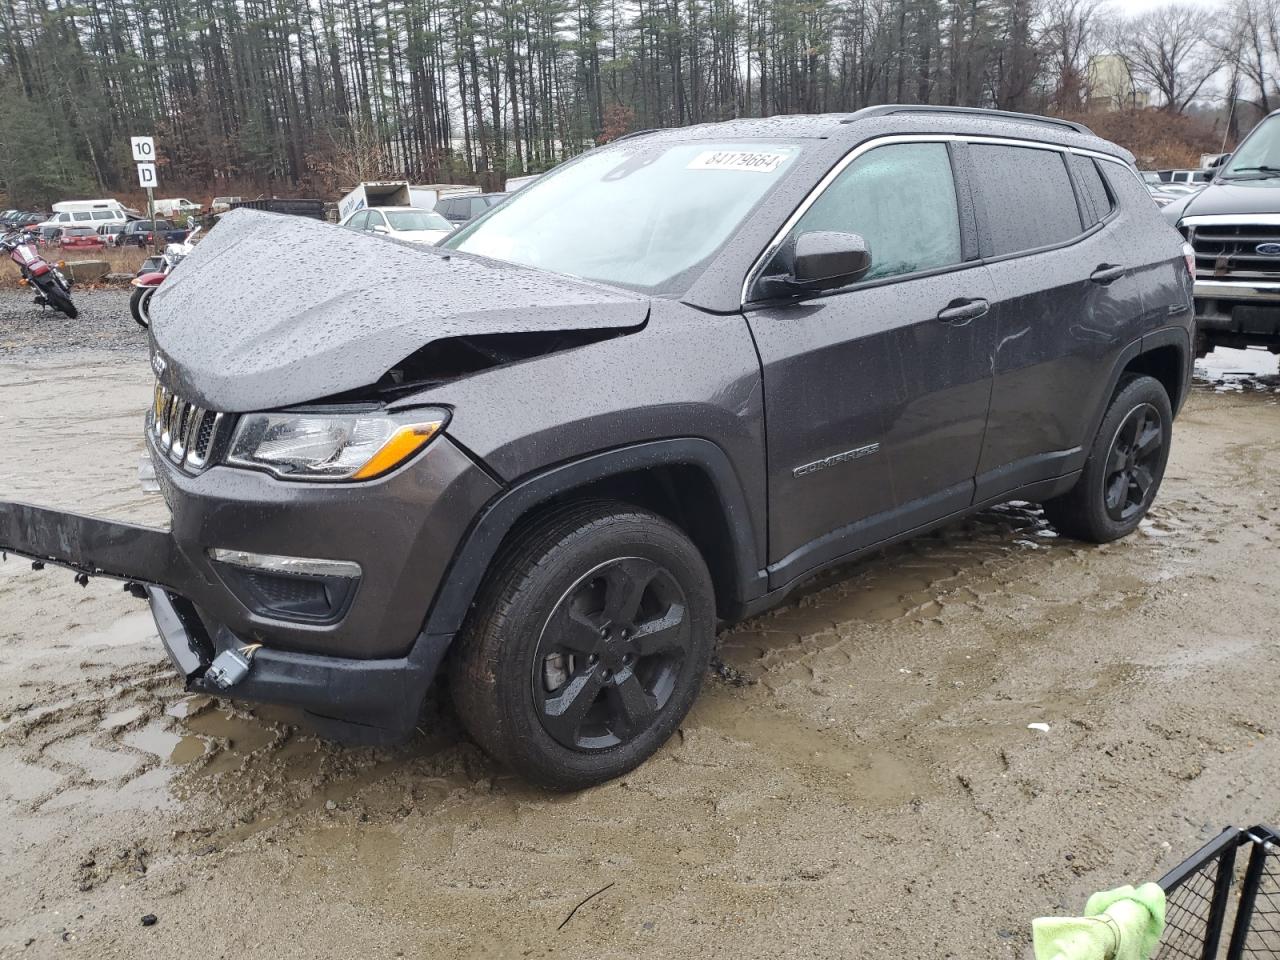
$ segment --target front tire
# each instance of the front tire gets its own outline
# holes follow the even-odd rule
[[[1060,532],[1075,539],[1096,543],[1110,542],[1132,533],[1146,515],[1158,491],[1168,459],[1172,434],[1172,408],[1165,388],[1152,377],[1135,375],[1123,379],[1105,414],[1080,478],[1069,492],[1044,504],[1046,516]]]
[[[518,534],[496,562],[450,663],[450,686],[457,711],[466,729],[485,751],[532,782],[556,790],[574,790],[598,784],[628,772],[648,758],[671,736],[697,696],[714,644],[715,609],[712,582],[700,552],[678,528],[657,514],[618,502],[594,502],[555,511]]]
[[[157,287],[135,287],[130,299],[130,311],[137,324],[144,329],[149,327],[149,302]]]

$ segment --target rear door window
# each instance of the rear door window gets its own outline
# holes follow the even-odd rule
[[[959,264],[963,260],[957,195],[947,146],[943,142],[884,145],[859,156],[838,176],[803,215],[780,250],[780,256],[787,256],[799,234],[812,231],[834,231],[860,235],[868,244],[873,264],[863,281],[880,280]],[[784,272],[787,265],[775,262],[766,273]]]
[[[87,221],[92,219],[92,213],[87,211],[79,212],[74,213],[74,220],[79,221]]]
[[[1095,160],[1088,157],[1073,155],[1070,161],[1076,175],[1077,182],[1080,187],[1087,221],[1090,226],[1107,218],[1113,208],[1112,200],[1103,180]]]
[[[1083,232],[1079,208],[1062,153],[1054,150],[976,143],[969,146],[980,213],[985,221],[990,249],[986,254],[998,257],[1065,243]]]

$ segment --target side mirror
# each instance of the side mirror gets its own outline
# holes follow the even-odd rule
[[[813,231],[798,235],[794,245],[791,273],[785,280],[789,287],[803,291],[823,291],[835,289],[854,283],[863,278],[872,267],[872,255],[868,242],[858,234],[829,231]]]
[[[371,232],[379,234],[388,234],[390,231],[386,226],[382,225],[375,225],[371,228]]]
[[[1208,169],[1215,170],[1226,165],[1230,160],[1233,154],[1229,153],[1223,153],[1209,162]]]

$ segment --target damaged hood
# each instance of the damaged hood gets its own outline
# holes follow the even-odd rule
[[[158,290],[151,302],[153,366],[167,385],[203,407],[230,412],[269,409],[315,400],[373,384],[397,363],[434,340],[462,336],[638,327],[648,318],[649,299],[630,292],[529,268],[354,232],[308,219],[247,210],[230,211]]]

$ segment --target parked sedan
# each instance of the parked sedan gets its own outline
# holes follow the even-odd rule
[[[100,250],[104,248],[104,241],[92,226],[71,226],[59,228],[58,245],[65,250],[81,250],[85,249]]]
[[[453,226],[440,214],[411,207],[376,207],[356,211],[340,224],[344,227],[358,231],[375,233],[410,242],[433,244],[452,233]]]

